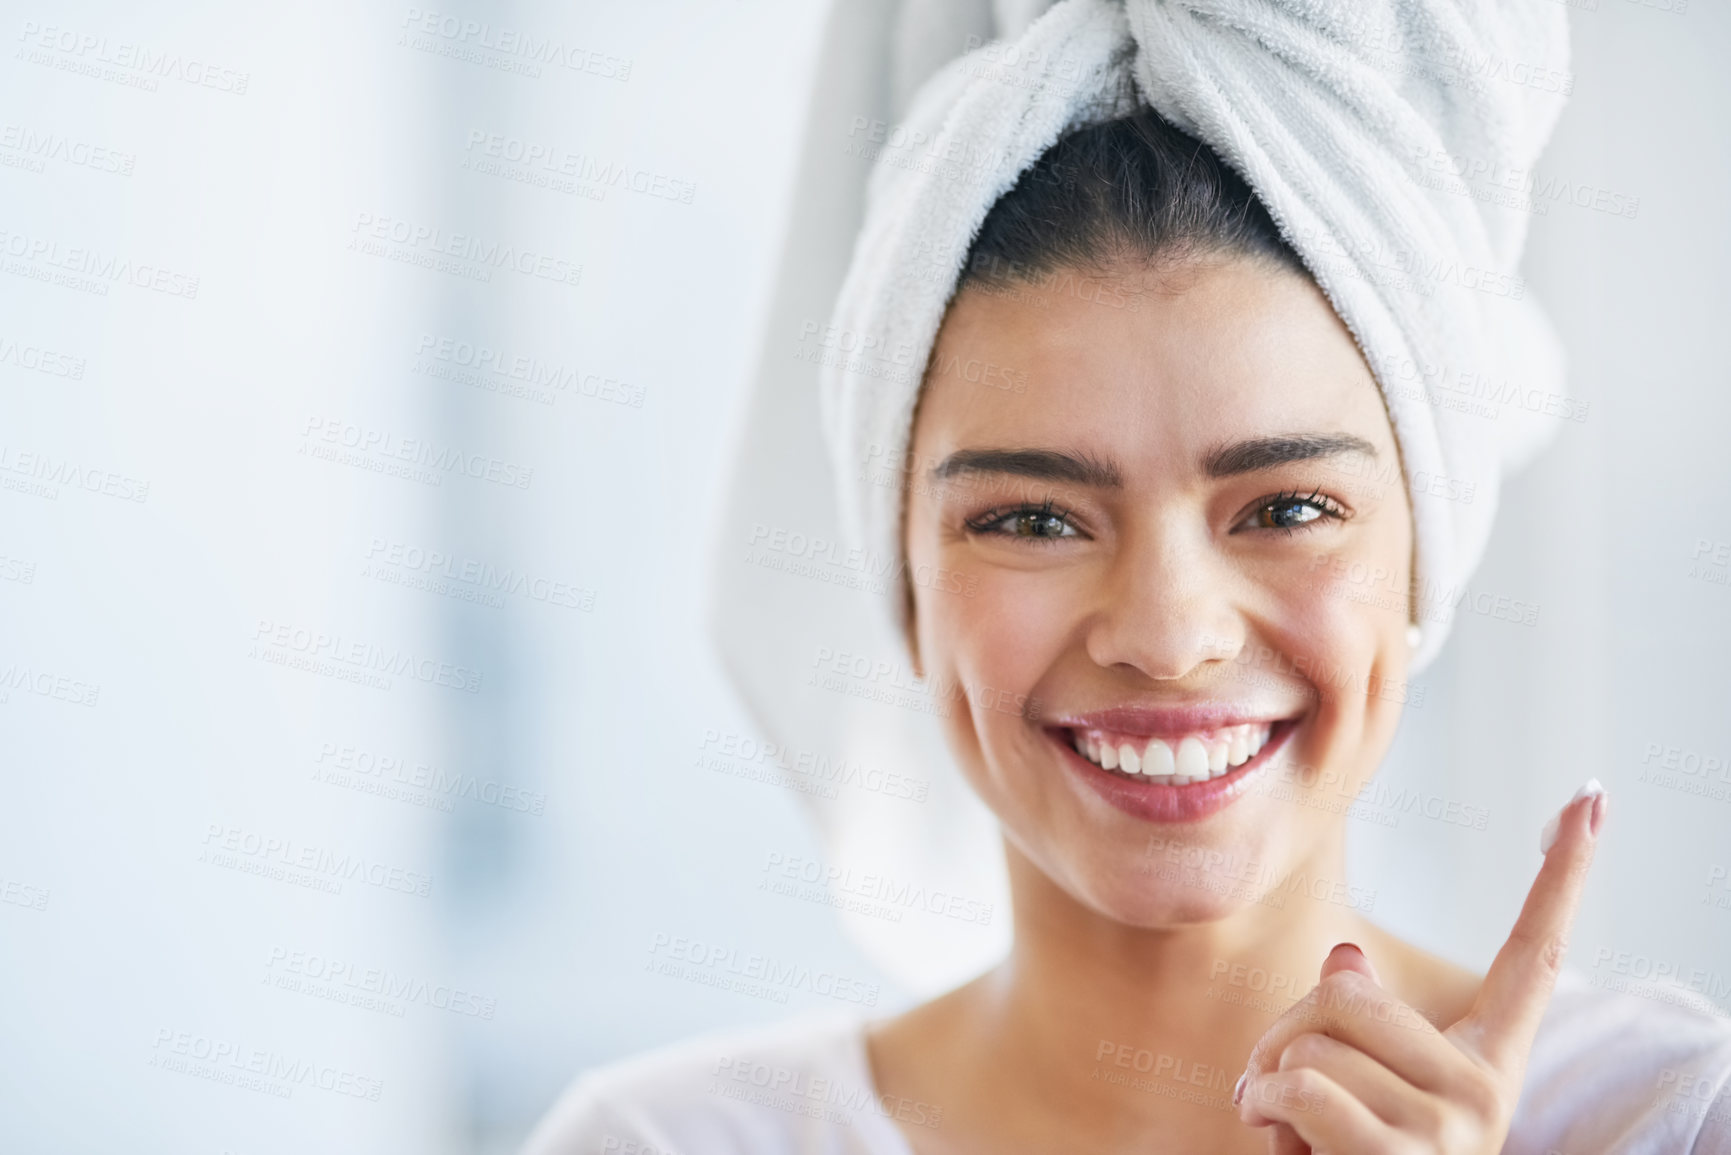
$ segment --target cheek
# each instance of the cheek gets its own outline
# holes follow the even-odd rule
[[[1362,603],[1353,592],[1307,574],[1276,586],[1282,635],[1280,642],[1294,658],[1308,661],[1319,690],[1326,691],[1332,683],[1362,670],[1372,659],[1393,618],[1390,612]]]
[[[1310,684],[1317,696],[1316,724],[1300,760],[1315,766],[1327,766],[1357,782],[1373,772],[1393,734],[1405,695],[1407,596],[1405,567],[1396,561],[1393,541],[1358,558],[1329,558],[1325,564],[1298,571],[1273,584],[1277,606],[1270,616],[1270,647],[1282,652],[1274,657],[1257,650],[1253,661],[1283,663]]]
[[[1055,574],[1011,570],[982,563],[963,543],[940,543],[935,529],[918,534],[919,523],[910,518],[909,568],[924,564],[964,572],[967,595],[914,585],[915,619],[922,664],[933,684],[951,688],[943,725],[964,772],[989,805],[1002,816],[1029,802],[1024,795],[1027,784],[1017,769],[1045,757],[1039,730],[1029,725],[1023,713],[1039,713],[1041,682],[1063,655],[1073,633],[1076,596]]]
[[[1008,693],[1028,693],[1060,656],[1074,630],[1075,594],[1053,575],[1010,571],[970,564],[956,549],[957,558],[943,559],[941,564],[967,570],[968,596],[917,588],[916,603],[923,653],[929,643],[931,670],[948,672],[971,685],[983,684]]]

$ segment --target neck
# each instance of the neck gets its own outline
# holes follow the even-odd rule
[[[1255,1042],[1274,1020],[1315,985],[1324,956],[1339,941],[1368,942],[1378,932],[1335,898],[1331,881],[1343,878],[1341,850],[1331,847],[1284,878],[1255,880],[1268,896],[1223,919],[1151,929],[1127,926],[1090,908],[1059,887],[1012,845],[1007,846],[1017,932],[1012,954],[980,987],[977,1008],[1004,1073],[1016,1083],[1031,1077],[1043,1085],[1040,1094],[1093,1103],[1113,1114],[1161,1114],[1178,1090],[1225,1104]],[[1137,1085],[1151,1094],[1129,1095],[1123,1088]]]

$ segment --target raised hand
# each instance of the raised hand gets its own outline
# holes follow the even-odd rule
[[[1353,943],[1338,944],[1324,962],[1318,985],[1274,1024],[1257,1044],[1235,1095],[1245,1124],[1272,1127],[1269,1150],[1277,1155],[1385,1155],[1391,1153],[1490,1154],[1501,1150],[1520,1093],[1527,1059],[1566,952],[1568,935],[1606,811],[1605,795],[1595,779],[1583,787],[1547,826],[1540,842],[1545,858],[1511,934],[1491,965],[1470,1012],[1443,1032],[1382,988],[1369,960]]]

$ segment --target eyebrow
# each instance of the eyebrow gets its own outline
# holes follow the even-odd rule
[[[1378,457],[1376,447],[1365,439],[1347,434],[1308,433],[1248,439],[1219,447],[1209,452],[1202,461],[1203,471],[1210,477],[1221,478],[1262,470],[1289,463],[1350,454],[1362,455],[1374,460]]]
[[[1069,482],[1097,488],[1121,488],[1123,483],[1121,475],[1114,464],[1087,455],[1040,449],[969,449],[953,452],[933,469],[933,476],[941,481],[972,474],[1006,474],[1042,480]]]
[[[933,468],[933,477],[943,481],[971,474],[1004,474],[1042,480],[1074,483],[1096,488],[1122,488],[1122,475],[1114,463],[1087,455],[1053,450],[992,448],[957,450]],[[1346,434],[1307,433],[1254,438],[1228,444],[1209,451],[1202,460],[1203,471],[1212,478],[1224,478],[1306,460],[1350,454],[1378,458],[1376,447],[1363,438]]]

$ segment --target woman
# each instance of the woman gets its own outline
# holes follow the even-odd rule
[[[908,572],[966,574],[972,597],[905,582],[898,613],[915,666],[933,685],[994,688],[1023,706],[1005,713],[972,694],[944,719],[949,750],[1002,829],[1014,907],[1014,946],[1001,964],[950,993],[886,1021],[826,1020],[692,1044],[596,1074],[575,1087],[532,1139],[531,1151],[939,1153],[1089,1151],[1731,1151],[1731,1028],[1700,1013],[1557,983],[1569,926],[1607,812],[1604,791],[1589,781],[1541,834],[1542,865],[1509,940],[1482,977],[1398,941],[1362,916],[1345,881],[1342,807],[1374,773],[1393,737],[1424,610],[1418,598],[1366,598],[1341,573],[1398,574],[1409,591],[1421,569],[1411,422],[1397,423],[1366,353],[1371,325],[1318,286],[1316,246],[1301,254],[1233,165],[1144,105],[1114,99],[1111,115],[1068,128],[986,206],[944,302],[905,430],[907,477],[888,519]],[[946,365],[1006,365],[1018,388],[988,389]],[[1102,26],[1107,15],[1061,4],[1045,25]],[[858,383],[849,404],[897,407]],[[864,292],[852,276],[839,314]]]

